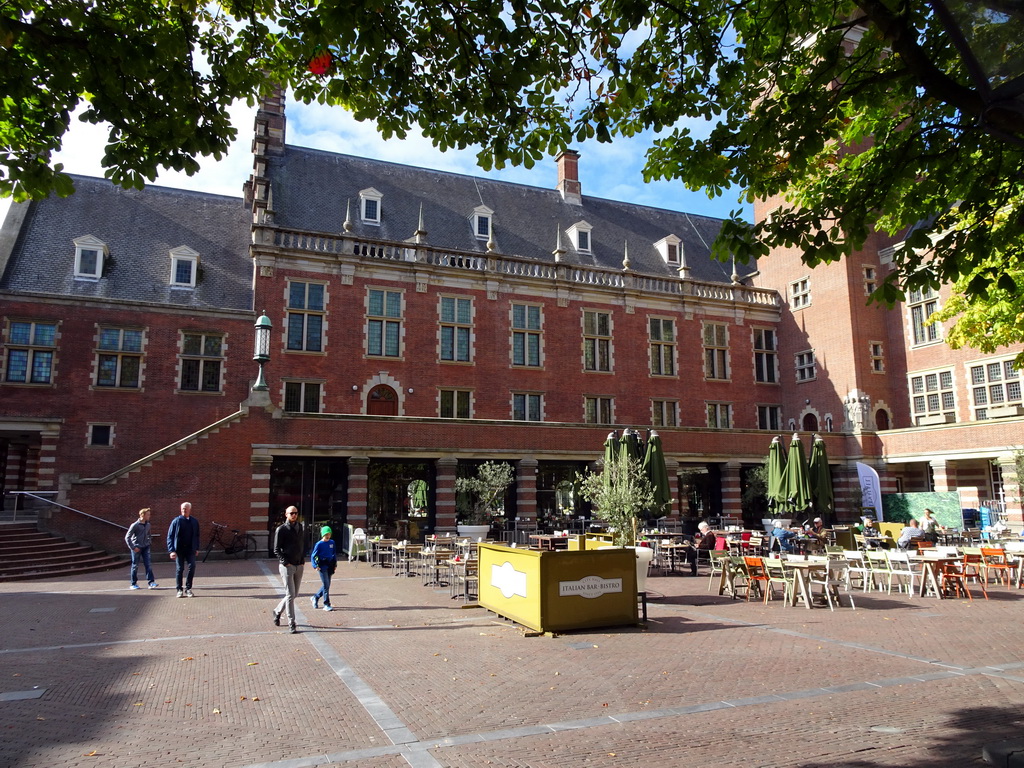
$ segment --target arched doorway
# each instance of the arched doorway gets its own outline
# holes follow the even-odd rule
[[[385,385],[377,385],[370,392],[367,399],[367,415],[398,415],[398,399],[395,390],[389,386]]]
[[[875,413],[876,430],[881,431],[890,429],[889,413],[884,409],[880,409]]]
[[[818,420],[815,414],[811,413],[808,413],[804,415],[802,422],[802,430],[806,432],[814,432],[818,431]]]

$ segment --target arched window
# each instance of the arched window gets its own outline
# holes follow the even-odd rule
[[[367,403],[367,415],[398,415],[398,399],[395,390],[386,385],[378,385],[371,390],[368,396]]]

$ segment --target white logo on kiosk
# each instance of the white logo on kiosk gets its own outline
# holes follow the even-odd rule
[[[589,599],[597,598],[605,594],[622,592],[622,578],[606,579],[595,575],[585,577],[577,581],[559,582],[559,596],[579,596]]]
[[[497,588],[506,599],[516,596],[527,597],[527,574],[516,570],[511,563],[507,561],[500,566],[491,564],[491,586]]]

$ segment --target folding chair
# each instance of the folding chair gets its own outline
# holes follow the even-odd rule
[[[884,578],[886,585],[887,593],[891,595],[892,583],[892,572],[889,565],[886,550],[871,550],[866,553],[866,558],[871,567],[873,583],[881,592],[881,584],[878,582]]]
[[[710,559],[710,567],[711,571],[710,576],[708,590],[711,590],[717,576],[720,582],[723,571],[728,563],[730,555],[727,550],[712,550],[708,552]]]
[[[782,585],[784,592],[783,597],[784,605],[789,605],[792,601],[795,586],[793,572],[786,570],[781,559],[772,557],[761,558],[768,578],[765,591],[765,604],[770,599],[774,599],[774,591],[775,585]]]
[[[1010,583],[1012,566],[1009,562],[1005,552],[1002,549],[982,547],[981,552],[983,567],[984,577],[987,584],[990,571],[995,571],[997,582],[1001,582],[1008,587]]]
[[[746,598],[749,603],[752,591],[759,591],[763,589],[767,595],[770,580],[767,574],[761,557],[755,557],[747,556],[743,558],[747,570],[748,586]],[[766,595],[765,603],[768,599]]]
[[[828,560],[822,568],[811,568],[808,573],[810,586],[820,585],[830,610],[834,611],[836,606],[842,607],[839,588],[844,582],[847,563],[841,560]],[[851,609],[855,609],[852,594],[848,593]]]
[[[915,581],[923,578],[923,566],[912,562],[908,553],[904,552],[887,552],[891,578],[897,580],[898,590],[902,592],[904,586],[906,586],[910,597],[915,594]]]

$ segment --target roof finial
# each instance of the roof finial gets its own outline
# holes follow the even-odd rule
[[[736,258],[734,253],[732,256],[732,272],[731,279],[733,285],[739,285],[739,275],[736,268]]]
[[[624,271],[629,271],[630,267],[630,261],[628,251],[628,241],[624,241],[624,254],[622,263]]]
[[[345,219],[343,224],[343,228],[345,232],[351,232],[353,227],[350,215],[350,208],[351,200],[352,199],[348,198],[346,204],[346,214]]]
[[[556,225],[556,244],[555,249],[553,252],[555,262],[560,262],[566,251],[562,244],[561,233],[561,228]]]
[[[418,244],[423,243],[428,233],[425,229],[423,207],[422,201],[419,208],[419,213],[417,229],[414,233],[415,242]]]

